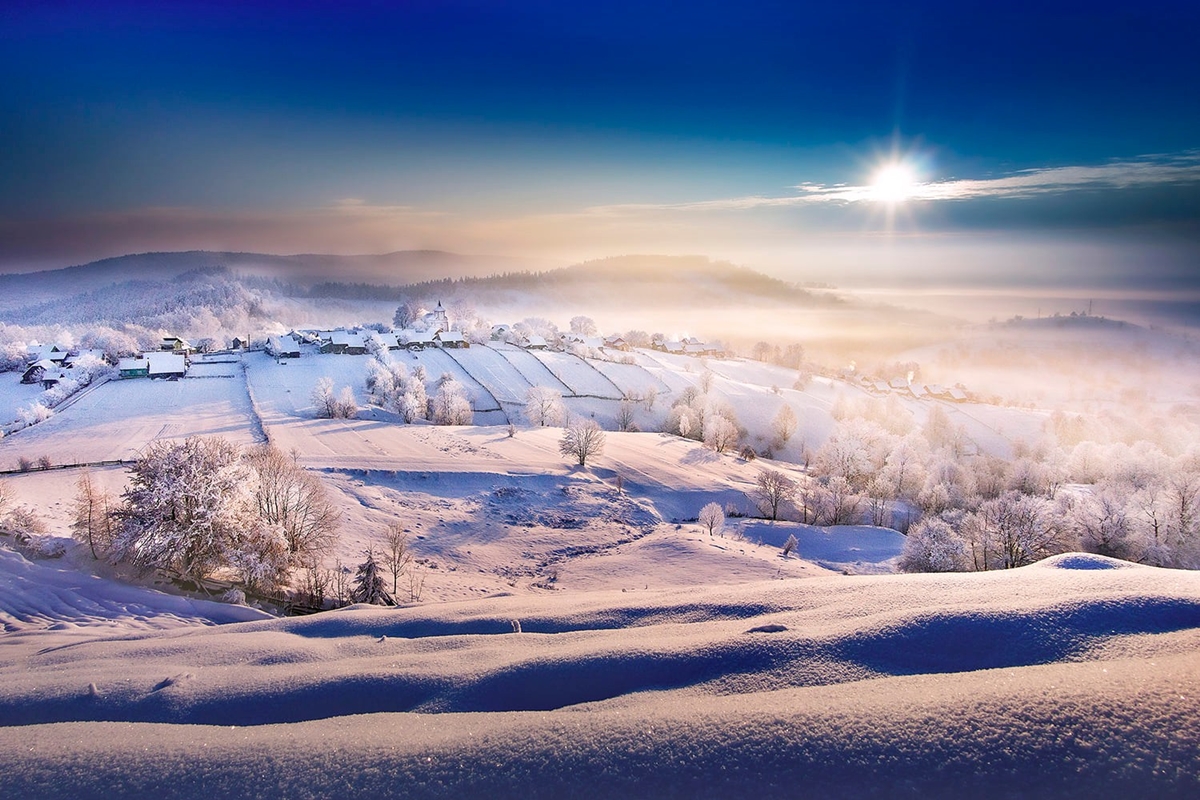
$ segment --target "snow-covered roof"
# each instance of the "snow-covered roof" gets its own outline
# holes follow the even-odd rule
[[[335,345],[344,345],[348,347],[365,347],[365,338],[361,332],[353,332],[342,330],[331,332],[330,342]]]
[[[427,330],[409,329],[404,329],[396,334],[398,343],[415,343],[428,344],[434,342],[434,337],[432,333]]]
[[[89,357],[104,361],[104,351],[97,349],[85,349],[79,351],[77,354],[68,356],[65,363],[72,364]]]
[[[532,334],[525,338],[524,347],[546,347],[547,343],[544,337],[536,334]]]
[[[285,336],[273,336],[269,341],[271,349],[278,353],[282,353],[299,352],[299,344],[291,335]]]
[[[457,343],[465,342],[466,340],[463,334],[460,331],[451,330],[447,331],[442,331],[436,334],[434,338],[441,342],[446,343],[452,342]]]
[[[127,357],[119,359],[118,365],[118,369],[122,371],[143,370],[148,368],[148,361],[144,358],[139,358]]]
[[[150,375],[163,374],[184,373],[186,369],[186,360],[183,355],[166,352],[147,353],[146,360],[148,362]]]

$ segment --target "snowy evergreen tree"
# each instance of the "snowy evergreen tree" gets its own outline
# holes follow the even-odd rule
[[[372,550],[366,550],[366,560],[358,566],[357,572],[353,580],[353,587],[350,594],[352,601],[356,603],[366,603],[380,605],[394,605],[394,600],[387,591],[379,567]]]

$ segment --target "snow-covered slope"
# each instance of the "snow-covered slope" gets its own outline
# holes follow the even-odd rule
[[[1074,555],[1003,573],[940,576],[838,577],[667,592],[606,592],[546,598],[508,597],[394,610],[355,607],[315,617],[152,632],[57,646],[57,631],[5,640],[0,679],[0,767],[13,797],[102,796],[113,792],[170,797],[229,795],[316,797],[345,792],[409,797],[700,796],[952,797],[1186,797],[1200,789],[1200,656],[1200,575],[1113,564],[1097,557]]]

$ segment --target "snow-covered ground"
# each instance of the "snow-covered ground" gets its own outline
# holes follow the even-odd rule
[[[194,435],[219,435],[238,442],[249,442],[255,439],[251,407],[243,378],[237,374],[229,377],[189,378],[174,380],[114,380],[94,388],[85,389],[80,398],[43,422],[0,439],[0,469],[15,469],[19,458],[25,457],[35,461],[46,455],[53,464],[74,464],[133,458],[149,442],[165,439],[179,440]]]
[[[694,522],[705,503],[747,513],[758,474],[772,468],[799,478],[800,447],[818,447],[835,427],[834,407],[867,396],[851,384],[819,377],[796,389],[796,371],[749,361],[697,359],[638,350],[632,366],[500,348],[394,354],[411,369],[424,365],[431,383],[448,371],[472,391],[477,406],[476,426],[403,425],[390,410],[366,406],[366,357],[306,354],[285,363],[254,353],[242,364],[211,364],[179,381],[112,380],[45,422],[0,440],[0,469],[46,455],[55,465],[128,458],[151,440],[217,434],[247,445],[265,436],[321,477],[341,515],[341,541],[323,566],[353,568],[394,523],[405,529],[425,581],[420,602],[396,610],[357,606],[308,618],[269,619],[260,611],[167,592],[149,577],[98,565],[77,545],[62,559],[31,562],[0,538],[0,795],[7,797],[212,796],[599,797],[1035,797],[1196,796],[1200,788],[1200,576],[1072,553],[1007,573],[890,575],[904,540],[896,531],[864,526],[817,527],[734,517],[714,536]],[[711,398],[731,405],[757,448],[784,403],[796,412],[800,428],[778,459],[745,460],[669,434],[608,432],[605,451],[580,469],[558,452],[560,429],[521,426],[524,391],[535,383],[560,388],[571,412],[610,424],[623,394],[655,386],[660,398],[635,410],[638,426],[655,431],[677,393],[708,383]],[[985,450],[1000,452],[1041,430],[1045,412],[971,404],[938,404]],[[55,536],[68,536],[77,468],[4,475],[13,503],[36,509]],[[355,420],[315,419],[310,392],[323,376],[351,389],[363,407]],[[126,472],[114,465],[90,470],[99,487],[119,493]],[[919,426],[935,404],[896,398]],[[780,552],[789,535],[798,539],[794,554]]]
[[[27,405],[38,398],[42,392],[41,384],[21,384],[22,372],[18,371],[0,373],[0,427],[12,422],[18,419],[18,409]]]
[[[27,588],[35,569],[6,553],[0,569],[21,603],[31,596],[65,623],[0,637],[0,767],[9,796],[324,797],[339,794],[418,797],[731,797],[861,797],[1188,797],[1200,789],[1200,576],[1071,555],[1000,574],[826,577],[659,591],[629,590],[500,597],[396,609],[357,606],[319,616],[213,625],[203,609],[122,600],[94,587]],[[157,614],[179,617],[168,630],[151,630],[122,620]],[[74,610],[86,603],[98,624],[88,626]]]

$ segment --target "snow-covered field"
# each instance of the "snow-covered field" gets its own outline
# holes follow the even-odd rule
[[[801,447],[818,447],[835,428],[834,407],[867,398],[851,384],[819,377],[795,389],[796,371],[743,360],[705,360],[638,351],[633,365],[475,346],[464,351],[395,354],[410,370],[424,365],[431,383],[448,371],[475,395],[477,426],[402,425],[392,411],[366,405],[366,357],[306,354],[285,364],[255,353],[242,365],[209,364],[188,379],[113,381],[90,391],[49,420],[0,440],[0,470],[44,455],[57,464],[128,458],[150,441],[217,434],[247,445],[264,435],[321,478],[341,515],[341,540],[323,566],[355,566],[394,523],[407,532],[425,582],[419,602],[392,609],[356,606],[307,618],[273,618],[257,610],[168,593],[153,577],[94,563],[80,545],[62,559],[30,561],[0,538],[0,797],[402,796],[407,797],[1193,797],[1200,789],[1200,575],[1069,553],[1014,571],[950,575],[891,575],[905,538],[894,530],[864,526],[819,527],[734,516],[713,536],[694,521],[705,503],[749,513],[756,479],[767,468],[799,477]],[[655,431],[677,394],[707,382],[711,399],[731,405],[757,448],[784,403],[797,412],[799,430],[775,460],[716,453],[697,442],[659,433],[608,433],[605,451],[580,469],[558,452],[560,428],[524,428],[520,408],[532,383],[560,388],[572,413],[611,423],[622,394],[655,385],[660,399],[635,411],[641,429]],[[938,404],[983,450],[1002,453],[1041,430],[1046,412],[981,405]],[[77,468],[4,475],[13,503],[36,508],[54,535],[68,536]],[[315,419],[310,390],[324,375],[352,390],[363,408],[355,420]],[[98,467],[91,473],[101,488],[119,492],[126,472],[121,467]],[[934,403],[899,397],[893,402],[921,425]],[[798,541],[790,557],[780,551],[790,535]]]
[[[0,427],[18,419],[18,409],[37,399],[42,392],[42,384],[21,384],[22,373],[18,371],[0,373]]]
[[[0,641],[0,765],[9,797],[398,796],[408,797],[795,797],[1189,797],[1200,791],[1200,656],[1200,576],[1071,555],[1004,573],[940,576],[825,577],[660,591],[612,591],[500,597],[392,610],[358,606],[318,616],[212,625],[206,608],[121,600],[91,586],[38,585],[35,568],[5,554],[3,612],[34,599],[44,624],[61,612],[64,624],[7,633]],[[122,619],[157,613],[179,617],[167,630],[121,629]],[[74,609],[86,605],[101,624],[86,627]]]
[[[251,407],[242,376],[238,374],[229,377],[187,378],[176,380],[113,380],[94,388],[85,389],[77,400],[45,421],[0,439],[0,469],[15,469],[19,458],[25,457],[35,461],[46,455],[53,464],[76,464],[133,458],[142,447],[153,441],[167,439],[177,440],[196,435],[218,435],[242,443],[255,441]]]

